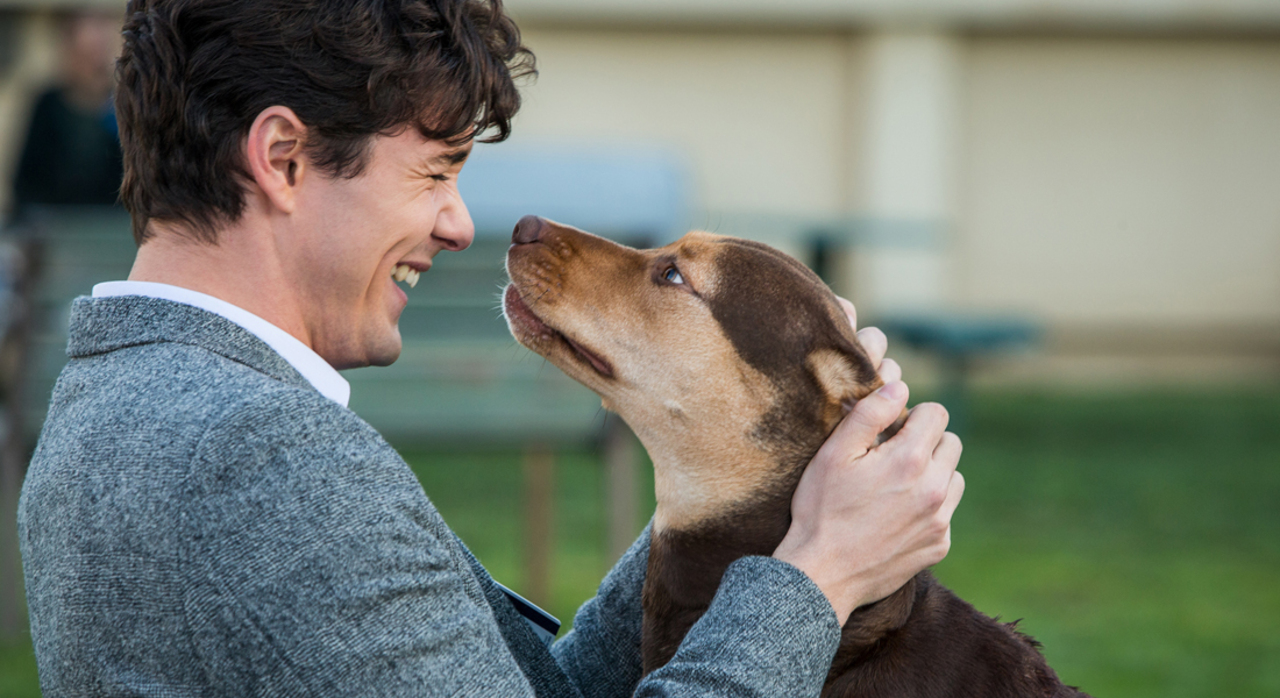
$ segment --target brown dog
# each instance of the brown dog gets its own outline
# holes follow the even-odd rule
[[[511,281],[504,294],[505,316],[515,338],[602,396],[605,407],[617,412],[635,431],[654,462],[657,501],[643,601],[642,662],[646,673],[664,665],[711,601],[727,566],[740,556],[771,555],[789,529],[791,497],[805,466],[853,403],[880,386],[880,380],[831,291],[801,263],[763,244],[697,232],[661,249],[637,250],[529,215],[517,225],[506,263]],[[859,608],[849,617],[824,689],[824,696],[984,696],[1083,696],[1061,683],[1029,637],[976,611],[924,572],[883,601]]]

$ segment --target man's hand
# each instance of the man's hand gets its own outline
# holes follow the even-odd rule
[[[950,519],[964,491],[964,478],[955,470],[962,450],[959,438],[945,430],[949,416],[942,406],[931,402],[913,407],[903,428],[893,437],[877,447],[875,438],[899,417],[909,397],[897,363],[883,357],[888,343],[879,329],[867,328],[857,333],[886,385],[858,402],[811,461],[792,499],[792,527],[773,555],[802,569],[828,597],[842,626],[853,609],[888,596],[917,573],[945,558],[950,546]],[[845,301],[844,308],[854,322],[853,306]]]

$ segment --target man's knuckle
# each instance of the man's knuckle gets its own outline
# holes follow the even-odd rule
[[[906,453],[906,457],[911,464],[918,466],[922,466],[931,460],[933,451],[929,444],[917,441],[911,444]]]
[[[948,419],[946,409],[938,403],[922,403],[914,407],[912,411],[923,430],[933,434],[935,438],[939,438]]]
[[[931,512],[935,512],[942,507],[946,500],[947,492],[945,488],[941,488],[930,486],[923,489],[922,497],[924,506]]]

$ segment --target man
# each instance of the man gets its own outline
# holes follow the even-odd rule
[[[15,217],[21,219],[32,206],[115,205],[121,180],[122,164],[114,114],[110,102],[114,61],[119,52],[119,15],[79,10],[66,16],[60,21],[60,81],[38,97],[32,112],[13,181],[13,202]]]
[[[102,285],[72,308],[68,366],[60,378],[22,496],[20,523],[33,638],[46,695],[566,695],[817,695],[837,644],[840,626],[855,607],[882,597],[945,554],[963,480],[954,471],[960,449],[940,406],[918,406],[898,437],[868,451],[908,400],[894,363],[881,364],[888,386],[861,402],[810,466],[795,497],[795,524],[773,558],[746,558],[729,567],[716,600],[666,667],[640,679],[640,598],[649,539],[643,534],[575,617],[574,630],[548,651],[441,519],[400,457],[345,405],[348,387],[334,369],[393,362],[401,349],[396,323],[407,297],[392,277],[397,269],[427,272],[436,253],[465,249],[474,231],[455,184],[474,137],[492,126],[502,138],[519,103],[511,78],[532,66],[498,0],[321,0],[303,5],[277,0],[137,0],[130,6],[117,100],[126,165],[122,199],[133,215],[139,250],[129,281]],[[877,359],[885,353],[882,334],[863,333]]]

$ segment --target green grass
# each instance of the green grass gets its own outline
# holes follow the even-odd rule
[[[983,611],[1010,619],[1024,618],[1022,627],[1045,643],[1045,653],[1063,678],[1097,695],[1152,696],[1280,696],[1280,446],[1280,392],[1261,392],[1200,395],[1183,392],[1121,396],[990,396],[977,400],[962,462],[968,488],[953,525],[954,551],[939,567],[937,576]]]
[[[1064,679],[1098,696],[1240,697],[1280,695],[1280,389],[1199,394],[1187,392],[1099,395],[981,394],[973,400],[962,466],[969,487],[954,522],[953,553],[937,568],[938,577],[983,611],[1009,619],[1023,618],[1022,628],[1044,642],[1046,654]],[[435,504],[498,580],[518,589],[523,583],[521,471],[518,453],[405,452]],[[549,610],[568,623],[575,607],[591,594],[605,570],[601,467],[591,454],[571,453],[558,457],[554,579]],[[0,651],[0,696],[37,696],[30,646],[18,644]]]
[[[34,698],[40,696],[39,686],[34,655],[30,643],[0,644],[0,696],[7,698]]]

